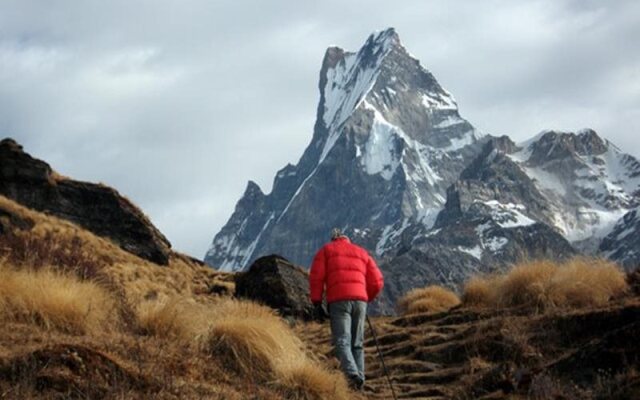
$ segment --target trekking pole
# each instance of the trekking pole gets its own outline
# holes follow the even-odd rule
[[[367,314],[366,318],[373,336],[374,340],[383,369],[384,372],[387,378],[393,397],[394,400],[398,400],[397,399],[393,385],[390,376],[386,367],[382,353],[379,346],[376,333],[370,320],[368,315]]]

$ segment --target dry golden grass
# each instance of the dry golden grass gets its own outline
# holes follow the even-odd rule
[[[223,299],[204,305],[185,298],[165,298],[144,302],[137,309],[138,324],[142,333],[167,340],[173,345],[186,345],[200,348],[202,353],[227,370],[241,379],[248,379],[261,384],[272,385],[274,389],[286,394],[286,398],[297,399],[349,399],[347,386],[341,374],[324,369],[321,365],[308,357],[302,342],[286,323],[271,309],[253,302]]]
[[[349,392],[346,382],[341,374],[334,373],[330,373],[317,364],[309,362],[305,362],[297,365],[285,366],[280,371],[279,383],[284,389],[285,398],[289,399],[312,400],[337,399],[354,399],[353,394]]]
[[[548,261],[534,261],[517,265],[506,274],[484,277],[475,277],[464,286],[463,301],[466,306],[495,307],[499,308],[525,306],[541,310],[556,308],[573,308],[605,305],[613,298],[623,295],[628,289],[625,275],[616,264],[605,260],[579,257],[559,264]]]
[[[108,292],[93,282],[81,282],[76,277],[62,274],[49,269],[31,270],[16,270],[1,264],[0,269],[0,316],[6,322],[23,322],[34,323],[48,329],[52,329],[75,334],[87,334],[112,330],[117,324],[116,302]]]
[[[211,322],[211,316],[212,314],[206,306],[197,303],[190,299],[175,297],[156,301],[145,301],[138,306],[136,312],[140,332],[144,334],[177,341],[186,344],[192,344],[197,345],[206,334]]]
[[[446,311],[460,304],[461,302],[458,296],[454,292],[439,286],[434,285],[423,288],[413,289],[398,301],[397,307],[399,312],[406,315],[411,314],[429,312],[439,312]]]
[[[328,370],[311,356],[291,328],[269,308],[253,303],[225,299],[224,294],[233,293],[234,284],[231,275],[217,272],[178,254],[171,255],[169,266],[160,267],[125,251],[110,241],[63,220],[30,210],[0,196],[0,207],[36,223],[31,229],[16,230],[0,237],[0,249],[9,267],[0,270],[0,312],[4,322],[16,324],[67,342],[72,338],[88,341],[107,352],[117,351],[131,370],[151,376],[161,376],[160,393],[170,394],[185,388],[194,387],[178,398],[202,398],[195,393],[224,393],[221,398],[242,398],[241,394],[253,391],[263,398],[320,399],[352,399],[342,373]],[[210,382],[213,375],[224,382]],[[25,377],[25,387],[30,388],[29,378]],[[138,395],[124,395],[117,398],[132,398]],[[36,324],[53,330],[40,329]],[[96,332],[102,334],[80,336]],[[106,282],[105,287],[95,282]]]
[[[242,301],[224,301],[216,307],[215,320],[210,328],[205,350],[220,362],[241,376],[260,382],[275,382],[281,386],[285,392],[289,393],[288,398],[333,399],[348,399],[349,395],[346,383],[340,373],[328,371],[307,356],[302,343],[289,326],[270,309],[255,303]]]
[[[150,298],[185,296],[207,293],[209,285],[217,285],[230,288],[226,292],[233,292],[233,283],[229,282],[229,274],[217,272],[205,266],[199,265],[178,254],[171,254],[169,266],[161,267],[125,251],[109,240],[98,236],[70,222],[28,209],[0,195],[0,209],[6,209],[17,215],[34,221],[35,225],[32,229],[23,231],[17,230],[8,234],[0,235],[0,256],[6,257],[9,264],[19,267],[34,268],[50,266],[56,269],[71,272],[84,279],[92,279],[107,280],[123,291],[129,304],[139,304]]]
[[[0,247],[4,248],[7,260],[14,265],[35,268],[43,266],[50,266],[74,272],[80,276],[93,277],[107,266],[115,263],[132,262],[140,262],[139,258],[125,251],[107,239],[99,237],[88,231],[70,222],[26,208],[0,195],[0,209],[5,209],[23,218],[29,219],[35,223],[32,229],[16,231],[0,236]]]
[[[228,366],[238,373],[262,381],[273,380],[278,371],[279,366],[298,361],[305,357],[302,348],[302,344],[289,328],[283,320],[274,315],[273,311],[263,306],[254,303],[242,301],[226,301],[219,305],[216,310],[215,320],[209,332],[206,348],[209,353],[223,360],[223,364]]]
[[[53,183],[70,180],[71,179],[67,176],[63,175],[58,172],[54,170],[52,170],[50,174],[50,180],[52,180],[52,184]]]
[[[492,304],[495,302],[494,298],[495,292],[492,288],[497,284],[495,279],[492,277],[473,277],[465,283],[462,298],[462,303],[467,306],[480,306]]]

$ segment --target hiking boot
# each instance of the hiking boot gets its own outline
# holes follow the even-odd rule
[[[349,386],[350,388],[355,391],[362,391],[364,387],[364,380],[358,375],[348,376]]]

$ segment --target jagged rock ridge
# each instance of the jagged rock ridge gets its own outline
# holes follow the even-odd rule
[[[444,205],[446,189],[481,148],[482,135],[460,116],[454,99],[403,47],[395,31],[391,29],[370,36],[358,53],[350,53],[338,48],[327,49],[320,75],[320,101],[312,140],[296,167],[290,164],[277,173],[271,194],[266,195],[251,181],[229,221],[216,236],[205,258],[208,263],[224,270],[242,270],[257,256],[270,248],[270,253],[284,254],[297,264],[308,265],[313,252],[326,241],[327,233],[333,226],[342,227],[380,255],[385,252],[387,242],[398,220],[403,227],[415,224],[432,225],[438,212]]]
[[[626,231],[622,217],[640,204],[640,163],[588,129],[576,133],[546,131],[524,143],[516,144],[506,136],[498,138],[482,134],[460,115],[454,98],[405,50],[393,28],[371,35],[357,54],[333,46],[326,51],[320,74],[320,98],[313,138],[297,165],[288,165],[277,173],[271,194],[265,194],[251,181],[229,221],[216,236],[204,259],[211,265],[227,271],[243,271],[258,255],[281,253],[298,265],[309,265],[312,255],[325,241],[331,227],[342,227],[355,241],[370,250],[381,263],[388,280],[377,311],[390,312],[394,299],[408,289],[431,282],[455,286],[472,274],[499,269],[525,257],[562,259],[579,253],[604,254],[620,260],[621,254],[599,245],[615,226]]]
[[[77,181],[57,176],[46,162],[34,158],[27,154],[20,145],[11,139],[5,139],[0,142],[0,194],[37,211],[49,213],[57,217],[71,221],[100,236],[108,238],[127,251],[158,264],[164,265],[168,263],[172,245],[138,208],[112,188],[103,185]]]

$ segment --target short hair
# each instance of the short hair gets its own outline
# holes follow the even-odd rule
[[[331,240],[335,240],[343,236],[344,236],[341,229],[339,228],[333,228],[331,232]]]

